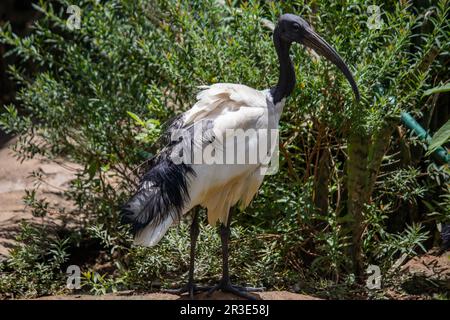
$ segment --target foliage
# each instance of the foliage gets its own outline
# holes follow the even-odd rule
[[[431,153],[437,149],[437,148],[446,143],[450,140],[450,120],[449,120],[434,134],[431,140],[430,144],[428,148],[428,153]]]
[[[189,242],[185,240],[189,238],[189,229],[188,224],[182,224],[178,227],[171,229],[158,246],[151,248],[136,247],[130,253],[132,261],[124,275],[126,282],[136,289],[152,288],[162,286],[167,287],[180,285],[183,280],[179,276],[187,276],[189,265]],[[288,250],[288,244],[279,238],[245,230],[237,224],[233,224],[230,247],[230,265],[233,271],[232,280],[241,283],[246,283],[253,286],[261,285],[268,286],[283,286],[287,276],[284,267],[284,256],[272,256],[282,249]],[[221,274],[221,262],[218,258],[221,254],[220,238],[216,228],[202,225],[196,252],[196,280],[200,283],[208,284],[214,283]]]
[[[425,91],[424,94],[424,96],[430,95],[434,94],[439,93],[449,92],[450,90],[450,83],[448,83],[446,84],[441,86],[435,87]]]
[[[427,154],[431,154],[441,146],[446,143],[450,140],[450,119],[434,134],[429,144]],[[430,90],[425,91],[424,96],[448,92],[450,91],[450,83],[447,84],[429,89]]]
[[[0,41],[9,45],[14,53],[36,65],[40,71],[32,74],[13,66],[10,72],[22,88],[16,96],[22,112],[10,104],[0,118],[1,127],[20,136],[14,150],[22,159],[39,155],[55,160],[61,157],[83,166],[65,194],[76,208],[62,212],[59,216],[82,217],[74,230],[85,241],[96,240],[107,253],[102,259],[115,263],[113,270],[99,276],[90,265],[84,275],[84,289],[102,293],[124,287],[147,289],[184,279],[188,265],[188,227],[186,221],[171,231],[158,246],[153,248],[132,247],[130,236],[119,222],[118,209],[134,190],[139,165],[157,151],[156,141],[166,120],[194,104],[197,86],[218,82],[243,83],[262,90],[275,84],[277,76],[277,62],[269,31],[261,22],[261,17],[273,21],[284,11],[303,15],[337,50],[351,67],[362,94],[362,102],[357,105],[343,76],[330,64],[295,46],[292,53],[297,73],[298,86],[286,106],[281,120],[280,173],[266,180],[252,205],[238,216],[233,228],[232,269],[237,281],[277,288],[288,288],[305,279],[316,279],[318,291],[331,282],[337,286],[352,284],[355,277],[353,265],[369,261],[387,268],[403,253],[412,254],[424,246],[439,222],[448,220],[448,171],[430,163],[414,150],[414,141],[398,126],[400,111],[405,110],[418,115],[425,113],[428,101],[422,94],[445,77],[444,63],[449,51],[448,1],[443,0],[424,8],[397,1],[376,1],[382,8],[384,22],[380,29],[368,29],[366,9],[374,1],[313,1],[299,2],[231,1],[224,5],[211,0],[194,2],[171,0],[117,0],[102,2],[92,0],[54,2],[40,1],[38,8],[42,15],[30,37],[18,38],[6,24],[0,28]],[[12,292],[16,295],[42,295],[63,287],[61,263],[43,263],[48,273],[36,273],[31,262],[21,263],[14,272],[7,268],[0,277],[0,292]],[[219,238],[212,227],[202,226],[198,249],[196,277],[201,283],[217,279],[220,268]],[[82,9],[81,29],[67,30],[66,8],[74,3]],[[26,199],[39,215],[45,215],[47,207],[30,191]],[[16,273],[21,273],[24,279],[41,279],[46,283],[31,287],[25,281],[9,284]],[[48,242],[44,244],[29,262],[51,253]],[[37,245],[21,246],[23,252],[37,250]]]
[[[59,271],[68,259],[69,238],[64,239],[60,239],[48,236],[48,230],[41,227],[36,227],[24,223],[21,227],[21,232],[17,239],[20,244],[11,251],[9,259],[0,264],[0,298],[5,297],[13,298],[24,297],[32,297],[39,295],[51,294],[61,289],[61,284],[65,282],[64,275]]]

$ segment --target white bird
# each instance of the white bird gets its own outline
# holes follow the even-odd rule
[[[181,217],[192,210],[194,214],[191,229],[191,258],[188,284],[177,292],[188,292],[192,298],[194,291],[203,289],[195,286],[193,281],[195,248],[199,231],[196,206],[200,206],[207,209],[208,221],[211,225],[220,224],[223,258],[223,271],[222,278],[218,284],[210,289],[209,294],[218,289],[247,298],[255,298],[247,293],[255,289],[231,285],[228,266],[228,243],[230,232],[231,209],[238,205],[242,210],[249,205],[262,183],[265,171],[276,147],[276,137],[271,133],[277,128],[286,98],[290,95],[295,86],[295,72],[289,53],[292,42],[296,42],[309,47],[335,64],[343,73],[350,83],[359,101],[359,92],[351,73],[337,52],[311,28],[307,22],[300,17],[292,14],[284,14],[279,19],[273,34],[273,39],[279,61],[279,80],[275,87],[260,91],[241,84],[220,83],[205,87],[197,96],[197,102],[191,109],[180,115],[171,123],[165,133],[166,146],[151,160],[147,173],[142,177],[138,190],[123,208],[121,215],[123,222],[132,224],[135,237],[135,244],[146,246],[155,246],[171,226],[179,222]]]

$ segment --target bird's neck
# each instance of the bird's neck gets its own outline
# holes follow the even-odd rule
[[[271,89],[271,92],[273,99],[274,104],[276,104],[286,97],[291,94],[295,86],[296,80],[295,76],[295,72],[293,64],[289,54],[291,43],[285,41],[281,38],[279,30],[277,26],[274,31],[273,38],[274,43],[278,57],[279,61],[279,77],[277,85]]]

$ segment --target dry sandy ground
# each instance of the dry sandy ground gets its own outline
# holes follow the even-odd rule
[[[27,160],[21,163],[14,157],[14,153],[9,148],[14,142],[14,140],[10,140],[1,146],[0,151],[0,259],[6,256],[19,230],[20,221],[26,221],[32,223],[39,223],[54,224],[55,219],[47,218],[45,219],[33,217],[30,209],[26,207],[23,201],[24,190],[33,188],[34,182],[30,175],[33,171],[38,171],[45,177],[49,184],[42,184],[39,189],[39,194],[43,195],[52,205],[65,204],[64,200],[60,196],[61,189],[65,188],[67,184],[74,176],[72,171],[57,164],[42,160],[37,159]]]
[[[436,255],[429,254],[421,256],[414,257],[411,259],[401,268],[402,272],[433,279],[450,279],[450,250],[441,254],[434,254]]]
[[[37,300],[184,300],[188,299],[188,295],[182,295],[182,296],[164,293],[156,293],[136,294],[124,292],[124,293],[109,294],[100,296],[86,295],[66,295],[42,297]],[[253,295],[259,300],[321,300],[311,296],[293,293],[285,291],[267,291],[269,292],[254,293]],[[242,299],[232,294],[219,292],[215,292],[208,298],[205,293],[200,293],[195,296],[195,300],[242,300]]]

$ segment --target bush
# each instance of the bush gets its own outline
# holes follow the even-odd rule
[[[188,248],[187,226],[172,230],[157,248],[133,248],[125,227],[119,225],[118,210],[136,186],[136,168],[157,151],[156,141],[165,121],[194,104],[197,86],[218,82],[237,82],[261,89],[276,84],[277,63],[270,32],[261,22],[261,17],[275,21],[282,11],[302,14],[337,50],[352,67],[363,97],[360,105],[352,101],[350,88],[336,69],[322,60],[312,60],[306,50],[293,49],[298,85],[282,116],[280,173],[266,181],[250,208],[236,219],[233,237],[239,237],[240,245],[234,247],[232,266],[240,281],[286,289],[302,278],[315,278],[341,283],[361,275],[365,262],[372,261],[387,270],[402,252],[411,253],[423,246],[437,222],[448,219],[448,201],[443,204],[441,196],[447,194],[448,169],[436,166],[421,154],[408,159],[404,155],[414,149],[407,134],[396,135],[400,112],[407,111],[420,115],[429,101],[421,94],[445,77],[442,64],[449,50],[448,2],[443,0],[422,9],[394,1],[381,2],[384,23],[378,31],[368,29],[366,9],[373,1],[346,2],[322,0],[304,4],[249,1],[221,5],[212,0],[195,2],[165,0],[61,1],[54,4],[42,1],[37,8],[43,15],[27,38],[17,38],[6,24],[0,30],[0,41],[11,46],[14,53],[37,64],[39,72],[29,77],[13,66],[10,72],[22,87],[17,95],[23,114],[10,104],[0,119],[0,126],[20,136],[14,150],[23,158],[42,155],[50,159],[64,158],[84,166],[64,195],[75,203],[74,211],[65,214],[85,216],[77,230],[84,239],[98,239],[109,253],[106,257],[120,265],[109,275],[127,287],[151,288],[156,279],[180,280],[187,270]],[[205,281],[217,277],[220,265],[217,236],[210,227],[202,227],[196,277]],[[67,30],[65,10],[70,3],[82,8],[81,30]],[[53,290],[50,284],[43,288],[24,291],[43,295]],[[411,216],[405,206],[413,206],[420,216]],[[407,249],[403,250],[402,234],[407,234]],[[49,264],[54,277],[61,270]],[[2,277],[2,283],[9,282],[10,272]],[[20,267],[24,272],[33,267],[28,264]]]
[[[48,237],[46,228],[40,228],[34,227],[28,224],[22,224],[21,232],[17,239],[20,244],[15,247],[10,253],[10,257],[7,261],[0,265],[0,297],[18,298],[23,297],[33,297],[37,295],[42,295],[51,294],[61,290],[61,284],[65,282],[64,275],[60,272],[61,268],[68,259],[69,238],[65,239],[52,238]]]

